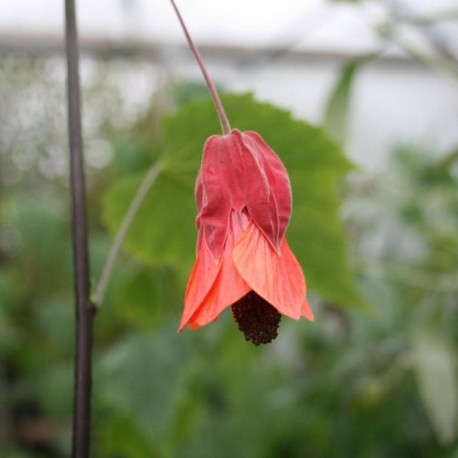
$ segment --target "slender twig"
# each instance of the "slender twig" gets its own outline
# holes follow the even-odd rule
[[[217,91],[212,81],[197,47],[193,41],[182,17],[174,0],[170,0],[172,5],[179,20],[191,50],[200,68],[214,103],[224,135],[229,135],[231,131],[231,128],[226,114]]]
[[[74,0],[65,0],[66,32],[67,78],[68,104],[68,121],[70,156],[70,173],[71,189],[74,279],[76,310],[76,332],[75,371],[74,388],[72,456],[76,458],[89,458],[90,446],[90,419],[91,415],[90,404],[91,398],[93,321],[95,308],[90,300],[89,263],[87,240],[87,229],[85,199],[85,187],[80,108],[79,61],[75,5]]]
[[[100,307],[103,301],[106,288],[116,259],[129,228],[142,204],[147,194],[155,182],[160,172],[160,164],[156,162],[149,170],[140,186],[125,215],[111,248],[104,266],[102,272],[95,294],[95,302],[97,307]]]
[[[103,302],[106,288],[116,259],[119,253],[122,244],[132,223],[148,192],[155,182],[157,177],[160,172],[160,164],[154,164],[150,169],[131,203],[123,220],[113,243],[102,271],[101,276],[95,294],[95,302],[97,307],[100,307]],[[229,135],[231,131],[230,125],[219,96],[215,87],[210,77],[200,54],[189,33],[182,17],[174,1],[170,0],[176,13],[184,32],[192,52],[201,70],[213,100],[221,125],[224,134]]]

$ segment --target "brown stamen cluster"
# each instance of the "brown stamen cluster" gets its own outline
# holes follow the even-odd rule
[[[238,325],[240,331],[242,331],[247,341],[250,341],[256,345],[269,343],[277,337],[279,324],[281,319],[280,313],[268,302],[252,290],[231,306],[234,318]]]

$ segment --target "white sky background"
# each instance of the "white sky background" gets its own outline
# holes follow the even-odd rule
[[[197,44],[212,44],[267,48],[278,47],[347,53],[360,53],[377,49],[380,42],[373,28],[387,18],[387,7],[394,5],[418,14],[430,14],[458,8],[458,0],[364,0],[363,6],[319,0],[176,0]],[[426,146],[446,152],[458,142],[458,84],[451,79],[420,65],[409,71],[383,67],[365,69],[358,77],[354,92],[351,125],[347,150],[354,160],[368,167],[376,167],[393,146],[399,144]],[[297,116],[315,122],[321,121],[325,103],[339,73],[338,63],[329,63],[326,68],[306,65],[299,70],[271,65],[262,66],[261,71],[241,71],[237,69],[211,67],[214,80],[228,82],[228,89],[238,91],[253,91],[260,100],[268,100],[291,110]],[[106,38],[120,42],[139,39],[166,43],[187,44],[169,0],[76,0],[78,8],[78,24],[80,35],[95,38]],[[64,0],[0,0],[0,35],[53,35],[60,40],[63,34]],[[442,24],[436,30],[452,48],[458,59],[458,20]],[[426,41],[408,29],[406,35],[415,49],[427,51]],[[190,60],[186,71],[200,80],[200,73],[195,63]],[[391,45],[390,52],[401,52]]]
[[[337,4],[323,0],[176,0],[196,41],[204,43],[269,47],[293,41],[295,48],[323,49],[347,51],[365,51],[378,43],[371,28],[385,18],[385,8],[395,3],[418,13],[429,13],[458,7],[458,0],[366,0],[363,7],[346,3]],[[168,0],[77,0],[80,35],[107,37],[119,40],[141,38],[178,42],[183,41],[183,36]],[[0,32],[23,34],[28,33],[61,34],[63,27],[63,0],[0,0]],[[454,36],[458,38],[458,31],[455,26]]]

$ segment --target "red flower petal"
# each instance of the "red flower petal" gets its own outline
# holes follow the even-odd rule
[[[307,299],[305,299],[301,307],[301,316],[306,318],[311,321],[314,321],[314,315],[308,303]]]
[[[251,289],[242,278],[235,267],[232,257],[235,241],[234,230],[231,222],[223,254],[218,263],[219,268],[215,277],[212,265],[216,265],[213,257],[205,241],[202,240],[200,252],[189,281],[185,297],[185,311],[179,328],[180,332],[187,324],[192,329],[196,329],[217,319],[220,313],[227,307],[248,293]],[[210,288],[204,288],[204,292],[199,290],[202,286],[206,286],[211,282]],[[195,281],[198,277],[200,281]]]
[[[207,139],[204,147],[202,165],[199,175],[200,185],[196,194],[197,206],[200,211],[198,218],[203,225],[203,235],[213,255],[217,259],[221,256],[226,238],[231,210],[238,205],[237,198],[241,191],[236,189],[237,185],[234,181],[233,177],[235,173],[242,174],[240,160],[233,160],[236,148],[233,136],[218,136],[214,135]]]
[[[291,189],[288,174],[282,162],[276,154],[256,132],[250,131],[241,134],[241,138],[246,148],[250,150],[253,156],[261,165],[259,167],[265,181],[264,185],[267,190],[265,194],[260,192],[259,183],[254,180],[248,180],[246,184],[246,203],[248,212],[255,223],[277,250],[280,248],[281,241],[284,235],[290,219],[292,202],[291,195]]]
[[[204,239],[200,239],[198,245],[198,251],[197,258],[189,278],[185,294],[185,305],[184,310],[178,331],[180,332],[187,324],[192,316],[201,304],[210,289],[214,283],[221,268],[221,262],[214,259]]]
[[[248,228],[235,247],[233,255],[234,262],[240,274],[251,288],[273,306],[281,313],[294,319],[298,319],[302,315],[309,319],[313,319],[313,314],[305,301],[306,291],[305,279],[301,268],[284,237],[278,254],[253,222],[250,222]]]
[[[196,196],[199,211],[198,224],[203,224],[207,243],[215,258],[219,258],[223,249],[231,212],[241,213],[245,207],[249,214],[273,246],[278,250],[290,218],[291,208],[291,193],[288,175],[281,161],[257,133],[251,132],[243,133],[235,129],[230,135],[210,137],[205,144],[202,165],[196,189]]]

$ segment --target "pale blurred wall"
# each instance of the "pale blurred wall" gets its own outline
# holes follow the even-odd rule
[[[259,99],[270,101],[292,110],[295,115],[317,123],[321,122],[327,99],[338,77],[345,55],[355,55],[378,48],[380,44],[372,29],[387,15],[384,7],[394,2],[364,2],[364,7],[332,4],[324,0],[312,0],[305,2],[294,0],[272,1],[267,5],[259,0],[224,2],[188,0],[179,2],[197,42],[212,46],[220,44],[232,47],[235,51],[219,55],[214,52],[207,53],[207,63],[215,79],[225,88],[232,91],[253,91]],[[398,50],[388,46],[388,59],[378,59],[362,69],[355,80],[347,146],[350,156],[361,165],[371,168],[378,167],[388,151],[398,143],[445,151],[458,143],[458,82],[451,77],[434,71],[419,63],[407,60]],[[97,2],[78,0],[81,37],[102,40],[120,45],[141,41],[145,45],[154,40],[162,49],[160,59],[173,76],[201,80],[201,76],[187,49],[183,48],[184,38],[167,0],[102,0]],[[2,43],[2,34],[14,35],[26,40],[28,36],[46,36],[58,43],[62,40],[62,2],[58,0],[25,0],[20,2],[0,2],[0,50]],[[453,7],[453,1],[404,0],[400,5],[427,13],[433,8]],[[250,52],[247,59],[242,46],[254,49],[284,49],[283,55],[272,59],[264,57],[262,53]],[[458,30],[447,23],[444,30],[458,42]],[[125,96],[134,98],[139,96],[133,87]],[[302,55],[293,57],[287,51],[299,51]]]

